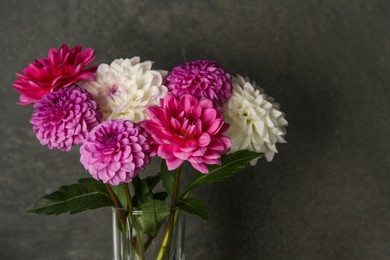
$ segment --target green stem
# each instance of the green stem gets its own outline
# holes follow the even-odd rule
[[[178,213],[179,212],[176,208],[177,201],[177,197],[179,192],[180,185],[180,181],[181,167],[179,167],[175,175],[174,184],[174,188],[172,198],[171,206],[171,210],[174,210],[174,215],[172,212],[170,213],[167,225],[163,238],[162,244],[158,253],[157,259],[160,260],[164,257],[165,259],[169,259],[169,252],[170,250],[173,233],[173,228],[175,223],[177,219]]]
[[[113,202],[120,220],[121,228],[122,232],[122,236],[125,242],[126,238],[126,217],[122,209],[121,210],[121,206],[118,201],[110,185],[109,184],[105,184],[105,187],[110,197]],[[132,240],[130,240],[130,246],[135,252],[135,242]]]
[[[165,259],[167,259],[167,258],[166,254],[164,254],[167,247],[169,237],[170,235],[168,227],[165,231],[162,242],[163,243],[159,251],[157,258],[159,260],[163,259],[163,257],[165,256],[164,260]],[[173,225],[174,227],[176,222],[177,222],[180,212],[179,210],[175,210],[175,212],[173,220]]]
[[[141,260],[145,259],[144,254],[143,240],[142,237],[141,229],[137,220],[133,213],[133,207],[132,200],[127,182],[123,184],[128,204],[128,208],[131,221],[135,230],[136,236],[136,247],[138,252],[136,252],[136,257]]]
[[[189,189],[185,191],[180,197],[180,199],[184,199],[189,198],[187,197],[191,194],[192,190],[193,189]]]
[[[164,255],[166,244],[167,246],[169,233],[169,229],[168,226],[165,230],[162,241],[162,244],[159,251],[157,258],[159,260],[161,260]],[[180,197],[180,199],[184,199],[188,198],[192,191],[192,187],[190,184],[190,186],[186,188],[186,189]],[[179,216],[179,211],[177,210],[175,210],[174,220],[173,221],[173,226],[176,223]]]
[[[121,220],[122,229],[123,231],[126,224],[126,221],[125,216],[121,210],[119,210],[121,207],[110,185],[109,184],[105,184],[105,187],[108,192],[109,195],[114,204],[117,209],[119,213],[120,220]]]
[[[152,242],[154,238],[155,240],[155,236],[149,236],[147,241],[145,242],[144,247],[145,252],[146,251]]]

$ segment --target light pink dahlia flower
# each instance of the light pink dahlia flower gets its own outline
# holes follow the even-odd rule
[[[17,72],[18,79],[14,82],[13,86],[15,90],[21,93],[19,105],[27,105],[39,101],[43,96],[51,92],[57,91],[58,89],[72,85],[83,80],[95,80],[95,75],[96,67],[85,68],[95,59],[94,50],[89,48],[82,51],[82,46],[77,46],[71,49],[66,45],[62,45],[58,50],[53,48],[49,52],[47,58],[41,59],[36,59],[35,62],[23,70],[24,75]]]
[[[173,170],[177,168],[186,160],[190,162],[194,168],[203,173],[208,173],[207,164],[220,164],[220,156],[228,152],[231,146],[231,142],[229,138],[223,135],[229,126],[224,121],[222,113],[214,107],[212,101],[206,98],[198,99],[193,96],[187,94],[179,97],[176,97],[171,94],[167,94],[161,101],[159,106],[150,106],[148,109],[149,120],[142,121],[142,125],[151,136],[157,149],[156,151],[157,155],[166,160],[167,166],[169,170]]]
[[[131,182],[134,177],[138,174],[139,170],[144,168],[150,161],[150,147],[147,134],[143,129],[132,122],[121,120],[109,120],[100,124],[91,131],[80,148],[81,158],[81,162],[94,179],[99,180],[114,185]]]
[[[201,60],[189,62],[174,68],[169,74],[166,79],[166,85],[171,93],[172,93],[176,96],[180,96],[186,94],[190,94],[198,98],[205,97],[210,99],[215,103],[220,106],[224,104],[230,96],[232,92],[231,76],[218,66],[215,61]]]
[[[82,143],[91,129],[97,125],[100,115],[97,105],[90,94],[85,90],[81,89],[75,85],[73,85],[48,94],[35,104],[33,113],[30,122],[33,126],[33,130],[42,145],[48,145],[49,149],[57,148],[63,151],[69,151],[73,145]]]

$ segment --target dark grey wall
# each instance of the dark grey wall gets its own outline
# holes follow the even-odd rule
[[[43,194],[87,175],[80,164],[77,148],[66,154],[41,147],[33,134],[28,122],[32,108],[15,105],[19,95],[11,89],[15,72],[20,71],[36,57],[44,57],[50,47],[59,47],[61,43],[95,48],[98,63],[136,55],[156,61],[156,66],[168,69],[187,60],[215,59],[230,73],[247,75],[259,83],[280,102],[290,124],[287,137],[288,144],[279,146],[280,153],[272,163],[261,162],[254,168],[249,168],[237,177],[199,191],[197,195],[208,202],[210,218],[209,224],[193,218],[188,220],[187,259],[390,259],[390,159],[389,154],[390,108],[388,104],[390,97],[390,2],[386,0],[310,0],[296,1],[274,0],[242,1],[229,0],[209,1],[108,1],[104,0],[64,1],[1,0],[0,5],[0,125],[1,129],[0,152],[0,259],[111,259],[110,210],[104,209],[72,216],[47,217],[26,213],[25,209]]]

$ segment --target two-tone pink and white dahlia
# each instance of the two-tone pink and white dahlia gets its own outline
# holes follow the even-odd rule
[[[176,67],[169,73],[166,79],[166,84],[170,92],[176,96],[181,96],[186,94],[190,94],[198,98],[205,97],[213,101],[216,105],[222,106],[230,96],[232,91],[231,76],[221,68],[214,61],[202,60],[192,61]]]
[[[150,147],[147,134],[143,129],[132,122],[119,119],[120,120],[109,120],[100,124],[90,132],[80,148],[81,157],[80,161],[93,178],[97,180],[101,180],[112,185],[131,182],[134,177],[150,162]]]
[[[142,125],[151,136],[155,146],[157,155],[166,160],[167,166],[169,170],[173,170],[179,167],[185,161],[190,162],[194,168],[203,173],[208,173],[207,165],[212,164],[220,164],[220,156],[229,151],[231,144],[230,139],[224,135],[229,126],[225,122],[222,114],[219,110],[215,108],[212,101],[206,98],[198,99],[191,95],[185,95],[177,97],[169,93],[161,101],[160,106],[150,106],[147,110],[150,120],[143,121]]]
[[[49,93],[54,92],[60,89],[74,84],[83,80],[94,80],[95,76],[96,67],[92,67],[86,68],[95,58],[93,49],[88,48],[83,51],[81,46],[70,48],[66,45],[62,45],[58,50],[53,48],[49,52],[47,58],[41,59],[36,59],[35,62],[23,70],[23,74],[17,73],[18,79],[14,82],[13,86],[15,90],[21,93],[19,104],[26,105],[37,102],[44,96]]]
[[[232,152],[243,150],[249,150],[264,153],[267,161],[271,161],[277,152],[276,143],[285,143],[284,137],[286,134],[286,127],[288,123],[284,117],[284,113],[279,110],[280,106],[270,97],[266,95],[263,89],[259,88],[255,82],[250,83],[249,79],[245,79],[238,74],[233,80],[233,91],[232,95],[223,108],[224,115],[226,120],[230,125],[229,130],[225,133],[232,139]],[[256,165],[257,159],[251,162],[252,165]]]
[[[110,65],[106,64],[99,65],[97,72],[97,77],[95,81],[86,81],[81,86],[89,91],[97,102],[103,115],[103,119],[121,119],[130,120],[134,122],[138,122],[147,119],[146,107],[150,105],[155,105],[159,104],[159,100],[164,97],[167,92],[167,88],[163,84],[163,77],[167,73],[163,71],[151,70],[153,62],[149,61],[140,62],[140,57],[135,57],[131,59],[116,59]]]
[[[49,149],[57,148],[63,151],[69,151],[73,145],[82,143],[90,130],[98,124],[101,116],[96,103],[90,94],[85,90],[81,89],[75,85],[68,87],[59,89],[57,92],[53,92],[46,95],[35,104],[33,113],[30,122],[33,126],[33,130],[42,145],[48,145]]]

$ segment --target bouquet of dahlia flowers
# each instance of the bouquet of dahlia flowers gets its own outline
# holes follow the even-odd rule
[[[276,143],[283,143],[287,124],[278,104],[253,82],[239,75],[233,77],[212,61],[202,60],[188,62],[174,68],[170,72],[152,69],[153,61],[140,61],[139,56],[128,59],[116,59],[110,65],[89,66],[95,58],[93,49],[71,48],[64,45],[57,49],[51,49],[46,58],[37,59],[20,73],[13,86],[20,94],[20,105],[35,104],[30,122],[33,130],[41,144],[67,152],[75,145],[80,145],[80,161],[91,177],[80,179],[77,183],[62,187],[58,190],[39,199],[29,211],[41,214],[77,213],[90,209],[109,206],[125,209],[121,214],[122,228],[125,228],[123,220],[135,210],[143,210],[141,225],[135,225],[136,232],[131,241],[131,248],[139,259],[143,259],[147,246],[139,240],[139,234],[145,234],[152,240],[158,230],[163,229],[165,238],[159,250],[159,259],[169,254],[170,236],[179,210],[207,219],[207,208],[204,202],[190,197],[192,191],[200,186],[208,185],[234,175],[248,164],[255,165],[259,157],[263,156],[270,162],[276,152]],[[182,192],[179,191],[181,170],[184,162],[190,163],[197,172]],[[161,158],[161,171],[155,175],[143,178],[142,174],[153,157]],[[160,182],[163,191],[154,191]]]

